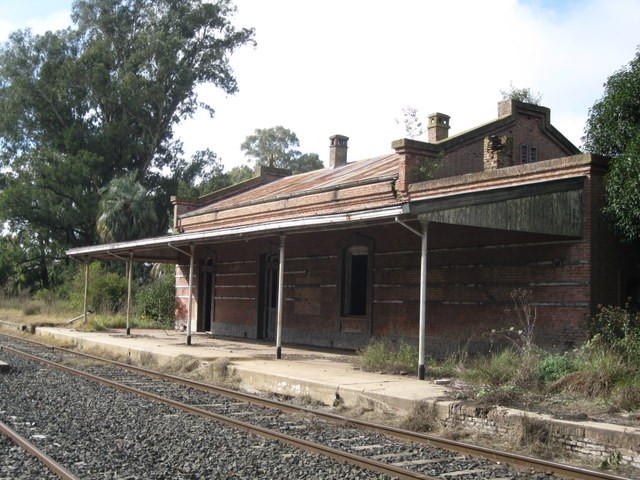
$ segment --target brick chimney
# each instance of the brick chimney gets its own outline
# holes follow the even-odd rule
[[[450,117],[448,115],[436,112],[428,116],[428,143],[434,143],[444,139],[448,138],[448,131],[450,127],[449,123]]]
[[[329,168],[336,168],[345,165],[347,162],[348,137],[341,135],[334,135],[330,137],[330,149]]]
[[[511,99],[506,99],[499,102],[498,103],[498,117],[502,117],[505,116],[510,115],[515,112],[514,111],[514,101]]]

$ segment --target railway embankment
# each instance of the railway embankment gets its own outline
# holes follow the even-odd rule
[[[386,375],[364,372],[353,367],[352,356],[347,352],[314,350],[293,346],[284,346],[282,359],[276,360],[274,347],[267,343],[216,338],[206,335],[195,335],[191,345],[186,345],[183,334],[158,330],[133,331],[128,337],[122,332],[81,332],[63,328],[39,327],[34,329],[35,336],[52,337],[83,350],[99,350],[108,351],[135,362],[151,356],[160,364],[172,361],[181,356],[190,356],[205,362],[210,362],[218,358],[226,358],[240,380],[243,388],[294,397],[307,396],[329,405],[338,402],[348,407],[368,403],[380,403],[397,410],[399,415],[410,410],[419,402],[426,402],[434,406],[438,421],[446,425],[466,428],[496,436],[507,436],[517,429],[530,429],[537,440],[550,442],[573,453],[589,457],[595,463],[612,461],[640,468],[640,425],[570,419],[554,417],[553,413],[542,413],[495,406],[477,405],[472,402],[450,400],[448,386],[399,375]],[[30,331],[17,326],[15,330]]]

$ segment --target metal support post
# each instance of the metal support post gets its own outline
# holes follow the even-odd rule
[[[88,261],[85,261],[85,277],[84,286],[83,309],[83,323],[87,324],[86,323],[87,319],[87,311],[88,313],[87,304],[88,293],[89,271],[89,267],[90,265]]]
[[[284,273],[285,251],[285,235],[280,235],[279,256],[278,290],[277,315],[276,338],[276,359],[281,359],[281,347],[282,325],[284,301],[283,294],[284,296]]]
[[[186,344],[191,346],[191,340],[192,306],[193,280],[194,258],[194,253],[195,247],[192,243],[190,246],[190,260],[189,271],[188,294],[188,307],[187,318],[188,316],[187,325],[187,335]]]
[[[419,342],[418,379],[425,380],[425,354],[426,332],[427,296],[427,239],[428,221],[421,219],[420,222],[422,227],[421,231],[416,230],[396,217],[395,221],[421,238],[421,255],[420,278],[419,319]]]
[[[425,350],[427,299],[427,235],[428,221],[421,221],[422,226],[421,245],[421,258],[420,281],[420,298],[419,302],[420,306],[419,321],[419,354],[418,377],[421,381],[425,379]]]
[[[133,252],[130,253],[130,258],[128,262],[128,287],[127,298],[126,321],[126,335],[129,336],[130,334],[130,315],[131,305],[132,283],[133,257]]]

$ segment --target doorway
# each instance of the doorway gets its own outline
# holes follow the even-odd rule
[[[198,308],[197,331],[204,332],[209,332],[213,333],[212,329],[214,320],[215,310],[215,265],[213,257],[208,258],[200,261],[199,269],[200,273],[198,287]]]
[[[277,316],[278,292],[278,280],[279,256],[276,252],[272,254],[266,254],[261,257],[260,274],[260,297],[258,319],[257,338],[262,339],[274,339]]]

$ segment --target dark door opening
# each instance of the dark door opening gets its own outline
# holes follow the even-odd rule
[[[275,338],[275,333],[278,297],[278,278],[279,258],[278,254],[271,254],[269,255],[264,255],[261,260],[261,273],[260,310],[258,315],[257,336],[260,339],[271,339]]]
[[[215,311],[214,306],[215,299],[214,295],[215,285],[214,278],[215,274],[214,269],[214,262],[212,258],[208,258],[200,264],[200,272],[198,288],[198,318],[197,331],[208,332],[212,332],[212,328],[213,324]]]
[[[352,262],[351,267],[350,297],[349,302],[350,308],[349,315],[362,316],[366,315],[367,297],[368,259],[367,255],[354,255],[351,259]]]
[[[347,249],[344,257],[343,270],[342,301],[342,305],[341,312],[343,316],[367,316],[368,299],[367,297],[369,277],[369,263],[368,248],[364,246],[352,246]]]

